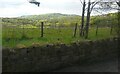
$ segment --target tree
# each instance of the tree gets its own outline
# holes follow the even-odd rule
[[[109,10],[113,9],[120,10],[120,1],[116,1],[110,0],[106,1],[108,0],[96,0],[93,2],[92,2],[89,0],[87,8],[87,12],[86,23],[85,27],[83,30],[84,23],[83,25],[84,21],[84,15],[85,13],[84,8],[85,8],[84,4],[85,0],[84,0],[83,4],[83,8],[82,19],[81,27],[80,36],[82,36],[82,34],[85,30],[85,36],[86,40],[88,37],[89,27],[90,19],[90,15],[93,9],[96,9],[96,8],[94,8],[97,3],[99,6],[99,8],[97,8],[97,9],[102,10],[100,9]],[[82,2],[82,1],[81,0],[81,2]],[[115,3],[116,3],[116,4],[115,5]],[[116,6],[117,5],[119,6]],[[100,7],[101,6],[101,9]],[[96,10],[96,11],[97,11],[98,10]]]
[[[105,9],[106,11],[113,10],[118,10],[118,23],[120,21],[119,16],[120,18],[120,0],[111,0],[109,1],[105,1],[107,2],[101,1],[99,4],[99,6],[103,7],[101,8],[97,8],[100,9]],[[120,35],[120,31],[119,28],[120,30],[120,25],[118,24],[117,23],[116,28],[117,34]],[[113,25],[111,25],[111,30],[112,32]]]
[[[100,0],[95,0],[97,1],[92,2],[89,0],[88,4],[87,11],[86,24],[84,29],[85,31],[85,39],[89,38],[88,37],[89,27],[90,19],[90,15],[92,11],[92,10],[94,7]]]
[[[104,10],[108,10],[106,11],[113,10],[120,10],[120,1],[114,0],[107,0],[109,1],[105,0],[107,1],[102,0],[97,4],[100,6],[94,9]]]
[[[116,2],[119,7],[120,7],[120,1],[119,1],[117,2]]]
[[[84,0],[83,4],[81,5],[83,5],[82,14],[82,20],[80,30],[80,36],[83,36],[84,35],[83,31],[84,32],[83,30],[84,26],[84,20],[85,8],[86,4],[85,0]]]
[[[87,16],[86,20],[87,18],[86,22],[85,33],[85,37],[87,40],[88,36],[89,27],[90,17],[90,0],[89,0],[88,5]]]

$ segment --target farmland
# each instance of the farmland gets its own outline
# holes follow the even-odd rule
[[[112,23],[117,24],[116,20],[114,19],[118,19],[114,16],[117,14],[110,14],[105,17],[106,16],[100,17],[98,15],[97,19],[98,19],[97,21],[95,17],[91,17],[90,27],[89,31],[89,35],[88,39],[84,39],[84,37],[80,37],[79,33],[80,29],[79,31],[81,21],[81,17],[76,15],[64,15],[56,13],[57,14],[53,13],[55,14],[50,14],[49,17],[47,13],[47,15],[43,15],[44,17],[42,21],[42,17],[39,16],[39,18],[36,16],[29,16],[18,18],[5,18],[3,19],[2,32],[2,43],[3,47],[25,47],[33,45],[38,45],[51,44],[62,43],[69,44],[73,42],[85,40],[92,40],[103,39],[113,37],[117,35],[116,33],[116,29]],[[41,21],[45,22],[44,23],[44,37],[41,37],[41,31],[40,24],[41,26]],[[76,37],[73,37],[75,25],[75,23],[79,24],[77,26]],[[98,32],[97,36],[96,34],[96,24],[99,25]],[[113,26],[112,33],[110,33],[111,29],[111,23]],[[106,22],[109,17],[113,17],[110,19],[109,18],[109,22]],[[51,19],[52,16],[52,21]],[[103,19],[104,17],[104,21]]]
[[[81,18],[81,16],[72,15],[54,14],[49,14],[51,15],[37,16],[30,16],[14,18],[3,18],[2,21],[2,54],[3,52],[2,59],[2,68],[3,72],[46,72],[51,71],[62,68],[67,67],[74,65],[80,65],[93,62],[101,61],[105,59],[107,59],[116,58],[118,53],[118,37],[115,37],[118,35],[119,29],[116,24],[118,24],[116,14],[109,14],[102,16],[92,16],[91,19],[89,29],[88,37],[87,40],[84,36],[80,36]]]

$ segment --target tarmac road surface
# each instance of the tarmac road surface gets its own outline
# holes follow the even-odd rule
[[[118,58],[115,59],[109,60],[108,60],[95,63],[92,63],[87,65],[85,64],[80,66],[80,65],[69,67],[58,70],[52,72],[118,72]]]

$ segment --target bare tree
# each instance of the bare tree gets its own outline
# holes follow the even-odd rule
[[[116,2],[119,7],[120,7],[120,1],[119,1],[117,2]]]
[[[85,33],[85,38],[88,38],[89,26],[90,19],[90,15],[94,7],[100,0],[96,0],[93,2],[92,2],[89,0],[89,1],[86,5],[86,1],[84,0],[83,2],[80,0],[83,6],[82,9],[82,20],[80,30],[80,36],[84,36]],[[88,3],[87,10],[87,14],[86,21],[86,25],[84,26],[85,21],[84,23],[84,17],[86,16],[84,16],[86,8],[85,8]]]
[[[88,37],[89,27],[90,19],[90,15],[96,4],[101,4],[102,8],[100,9],[105,9],[109,10],[113,9],[120,10],[120,1],[117,1],[112,0],[104,2],[104,0],[96,0],[93,2],[92,2],[89,0],[87,8],[87,15],[86,20],[86,24],[84,30],[85,28],[85,36],[86,40]],[[81,23],[84,23],[84,20],[82,16],[82,20],[83,22]],[[118,7],[116,6],[117,3]],[[81,30],[83,31],[82,27]],[[116,4],[115,3],[116,1]],[[82,14],[83,14],[83,13],[82,12]],[[83,25],[82,24],[82,26],[83,26]],[[82,33],[82,32],[81,31],[81,33]]]
[[[102,0],[98,3],[99,7],[94,9],[103,10],[107,10],[107,11],[115,9],[113,10],[120,10],[120,1],[118,0],[119,1],[115,0],[107,0],[109,1],[105,0],[107,1]]]
[[[86,4],[85,0],[84,0],[83,4],[81,5],[83,5],[82,14],[82,20],[80,30],[80,36],[83,36],[84,35],[83,31],[84,32],[83,30],[84,26],[84,20],[85,8]],[[82,2],[81,1],[81,3],[82,3]]]
[[[100,0],[95,0],[97,1],[92,2],[89,0],[87,10],[87,15],[86,20],[87,18],[85,28],[85,39],[89,38],[88,37],[89,28],[90,20],[90,15],[94,7],[97,3],[99,3]]]
[[[120,21],[119,16],[120,18],[120,0],[109,0],[111,1],[108,1],[104,2],[106,1],[101,1],[99,4],[99,6],[102,8],[97,8],[97,9],[102,10],[100,9],[108,11],[111,10],[118,10],[118,22]],[[114,26],[117,28],[116,31],[119,36],[120,34],[120,29],[119,31],[120,27],[119,23],[118,24]],[[112,26],[111,24],[111,28],[110,33],[112,33],[113,24]],[[95,9],[96,9],[96,8],[95,8]]]
[[[88,32],[89,28],[90,16],[90,0],[89,0],[88,5],[87,16],[86,21],[85,34],[85,38],[88,38]]]

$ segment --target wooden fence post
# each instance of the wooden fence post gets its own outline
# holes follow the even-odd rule
[[[76,37],[77,26],[77,22],[75,25],[74,33],[74,37]]]
[[[44,26],[43,22],[41,22],[41,37],[43,37],[43,26]]]
[[[111,24],[110,34],[112,34],[113,30],[113,26]]]
[[[98,25],[97,23],[96,30],[96,37],[98,34]]]

